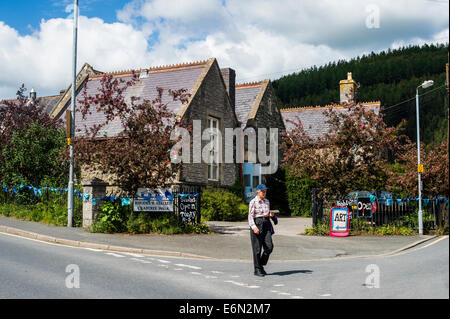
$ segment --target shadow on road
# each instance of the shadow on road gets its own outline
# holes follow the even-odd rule
[[[290,275],[298,273],[301,273],[310,274],[314,271],[310,270],[292,270],[288,271],[276,272],[268,274],[269,275],[283,276]]]

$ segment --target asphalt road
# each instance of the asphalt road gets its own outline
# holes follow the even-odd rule
[[[230,298],[234,299],[249,298],[317,299],[338,298],[449,298],[449,236],[438,238],[396,255],[365,258],[333,258],[326,260],[295,262],[269,262],[265,270],[270,274],[263,278],[255,277],[252,272],[252,264],[248,262],[238,262],[158,257],[79,248],[51,244],[0,233],[0,298],[114,298],[201,299]]]

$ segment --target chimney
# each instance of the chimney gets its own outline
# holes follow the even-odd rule
[[[356,82],[352,78],[352,73],[348,71],[347,75],[347,79],[345,80],[341,80],[339,84],[340,84],[340,104],[344,104],[357,102],[356,101],[357,91],[357,86]]]
[[[221,71],[226,87],[226,89],[230,98],[233,109],[235,109],[235,81],[236,75],[234,70],[230,68],[222,68]]]
[[[36,100],[36,92],[33,87],[30,92],[30,101],[34,101],[33,102]]]

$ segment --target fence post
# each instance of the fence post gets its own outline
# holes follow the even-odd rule
[[[312,190],[312,212],[313,226],[317,226],[317,212],[318,208],[317,201],[317,190],[318,189],[314,188]]]
[[[94,206],[92,200],[93,198],[100,199],[106,196],[106,188],[109,184],[97,178],[92,179],[94,180],[83,182],[83,193],[89,194],[89,201],[83,201],[83,220],[82,227],[87,228],[91,226],[95,219],[99,211],[98,203]]]

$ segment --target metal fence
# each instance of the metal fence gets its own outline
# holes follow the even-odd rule
[[[320,197],[317,190],[313,190],[312,198],[313,200],[313,207],[312,212],[314,225],[329,220],[330,211],[332,207],[348,207],[350,214],[349,219],[358,219],[372,226],[391,225],[396,225],[412,227],[418,227],[418,220],[417,216],[418,208],[418,200],[409,198],[403,199],[382,199],[378,198],[374,200],[365,199],[353,200],[343,199],[336,197]],[[423,216],[423,225],[425,229],[434,229],[448,225],[449,213],[449,203],[448,198],[442,197],[423,200],[422,206]]]

